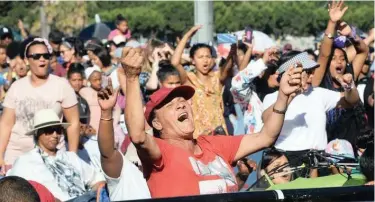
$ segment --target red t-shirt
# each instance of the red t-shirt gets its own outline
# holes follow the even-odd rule
[[[196,143],[200,146],[202,153],[198,155],[193,155],[181,148],[169,144],[165,141],[155,137],[155,139],[160,149],[162,156],[159,165],[146,166],[144,170],[148,185],[153,198],[160,197],[169,197],[208,194],[234,192],[238,191],[238,186],[231,165],[241,142],[243,136],[199,136]]]

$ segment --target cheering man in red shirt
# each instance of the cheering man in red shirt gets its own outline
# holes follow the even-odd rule
[[[283,124],[284,117],[288,104],[301,86],[301,78],[302,68],[290,68],[282,77],[277,101],[273,106],[273,111],[260,133],[241,136],[200,136],[196,139],[193,139],[194,125],[192,109],[188,101],[194,94],[194,89],[189,86],[180,86],[173,89],[161,88],[151,96],[144,113],[139,82],[139,77],[143,60],[143,55],[140,49],[126,48],[123,52],[122,64],[125,72],[126,84],[123,90],[126,94],[126,103],[125,114],[127,127],[132,141],[136,147],[143,166],[143,171],[152,197],[168,197],[232,192],[238,191],[236,179],[232,170],[231,165],[238,160],[273,144],[277,138]],[[107,150],[102,156],[102,166],[105,174],[113,178],[121,178],[121,171],[125,164],[122,157],[113,148]],[[111,119],[111,109],[106,110],[102,110],[102,120],[98,136],[105,136],[113,138],[110,128],[112,124],[102,123]],[[100,104],[104,105],[108,102],[114,103],[115,96],[112,89],[108,88],[99,93]],[[154,129],[154,137],[145,133],[145,120]],[[99,141],[99,147],[107,143]]]

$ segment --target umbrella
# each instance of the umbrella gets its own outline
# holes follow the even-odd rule
[[[101,40],[107,39],[108,36],[111,31],[111,30],[115,29],[115,25],[113,23],[109,22],[104,22],[106,23],[98,22],[100,23],[95,23],[88,26],[82,30],[79,34],[79,38],[80,38],[85,41],[95,37]]]
[[[256,52],[263,52],[267,49],[276,45],[275,41],[269,36],[261,31],[253,30],[253,35],[254,39],[253,43],[254,43],[253,51]],[[237,36],[238,39],[243,39],[241,38],[245,35],[245,31],[243,30],[233,33]]]
[[[310,178],[298,178],[295,180],[288,183],[275,185],[270,186],[267,190],[279,190],[292,189],[321,188],[332,187],[353,186],[357,186],[364,185],[366,181],[364,176],[361,174],[353,174],[351,175],[351,179],[348,180],[348,176],[345,174],[334,174],[336,175],[324,176],[326,177]]]
[[[229,52],[231,43],[236,43],[236,39],[241,40],[245,33],[244,29],[243,31],[239,31],[232,33],[234,34],[224,33],[218,33],[217,36],[218,44],[218,49],[219,55],[225,58],[226,58]],[[258,53],[256,52],[261,53],[265,51],[265,49],[272,47],[276,45],[275,41],[266,34],[262,32],[254,30],[253,33],[254,39],[254,43],[253,52]]]

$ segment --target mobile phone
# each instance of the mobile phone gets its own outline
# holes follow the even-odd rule
[[[248,25],[245,29],[245,42],[250,43],[252,42],[253,36],[253,31]]]

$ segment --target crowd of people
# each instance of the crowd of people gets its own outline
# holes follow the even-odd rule
[[[77,37],[68,37],[58,30],[52,30],[47,39],[32,36],[22,29],[25,40],[21,42],[14,41],[11,29],[4,27],[0,29],[0,77],[2,109],[0,124],[0,178],[1,201],[113,201],[235,192],[248,187],[247,180],[250,173],[257,172],[258,178],[266,176],[275,184],[287,183],[298,177],[312,178],[331,175],[341,171],[335,167],[322,169],[303,167],[298,175],[274,171],[282,166],[289,169],[301,167],[307,159],[299,158],[312,150],[324,151],[331,154],[346,156],[360,163],[356,170],[365,176],[366,184],[374,185],[374,153],[373,149],[374,111],[374,29],[370,30],[366,39],[356,35],[356,28],[341,20],[347,10],[343,1],[332,1],[329,6],[327,17],[327,26],[319,50],[304,50],[294,49],[289,45],[285,47],[270,47],[261,52],[253,53],[253,42],[245,38],[232,45],[227,56],[219,56],[214,46],[202,43],[189,44],[190,40],[202,26],[198,25],[187,31],[175,47],[169,43],[153,38],[143,45],[132,37],[127,19],[120,14],[115,21],[116,27],[104,41],[94,38],[84,42]],[[262,160],[250,159],[249,155],[262,151]]]

